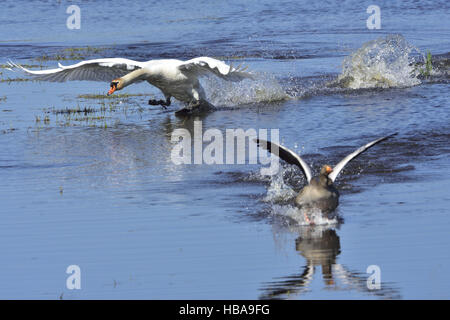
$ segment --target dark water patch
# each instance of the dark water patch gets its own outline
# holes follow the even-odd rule
[[[3,134],[7,134],[12,133],[20,129],[16,128],[7,128],[9,129],[5,129],[1,130],[2,135]]]
[[[0,165],[0,169],[22,170],[35,170],[48,169],[59,168],[74,167],[79,165],[80,164],[73,163],[69,163],[49,164],[41,164],[21,163],[23,164],[11,165]]]

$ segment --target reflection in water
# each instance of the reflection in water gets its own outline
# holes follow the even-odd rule
[[[172,132],[176,129],[181,128],[186,129],[193,135],[194,121],[205,119],[206,115],[187,118],[174,118],[169,115],[163,116],[143,124],[120,124],[107,129],[94,127],[80,129],[68,127],[57,127],[44,130],[38,130],[26,136],[26,145],[24,149],[24,158],[20,164],[25,168],[31,163],[39,162],[51,167],[55,166],[60,169],[54,173],[65,185],[68,180],[86,181],[90,186],[117,187],[148,185],[153,181],[181,181],[185,173],[185,167],[174,165],[171,159],[171,152],[173,145],[171,141]]]
[[[369,290],[367,287],[367,278],[369,274],[354,272],[349,271],[347,268],[337,262],[337,257],[341,252],[340,239],[334,228],[327,226],[302,226],[295,229],[300,235],[295,241],[295,248],[298,253],[306,259],[306,264],[300,273],[282,277],[278,280],[266,283],[262,290],[261,299],[284,299],[293,298],[306,292],[311,290],[310,286],[317,268],[321,267],[322,278],[325,285],[325,289],[342,290],[355,290],[372,295],[378,296],[385,299],[396,299],[400,298],[398,292],[386,283],[381,283],[381,289],[377,290]]]

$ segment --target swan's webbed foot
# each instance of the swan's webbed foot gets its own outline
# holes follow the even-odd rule
[[[169,106],[171,105],[170,97],[167,97],[165,101],[160,99],[161,100],[151,99],[148,102],[149,105],[160,105],[165,109]]]

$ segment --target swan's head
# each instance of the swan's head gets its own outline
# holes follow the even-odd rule
[[[120,90],[124,87],[124,83],[122,79],[120,78],[119,78],[111,81],[110,85],[110,89],[107,94],[108,95],[110,95],[116,91],[116,90]]]
[[[328,176],[333,170],[331,166],[329,165],[324,165],[321,169],[320,174],[323,175]]]

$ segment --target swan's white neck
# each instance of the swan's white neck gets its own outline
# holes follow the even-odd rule
[[[122,81],[122,88],[123,88],[135,82],[140,80],[144,77],[146,76],[146,71],[143,69],[138,69],[127,74],[120,78]]]

